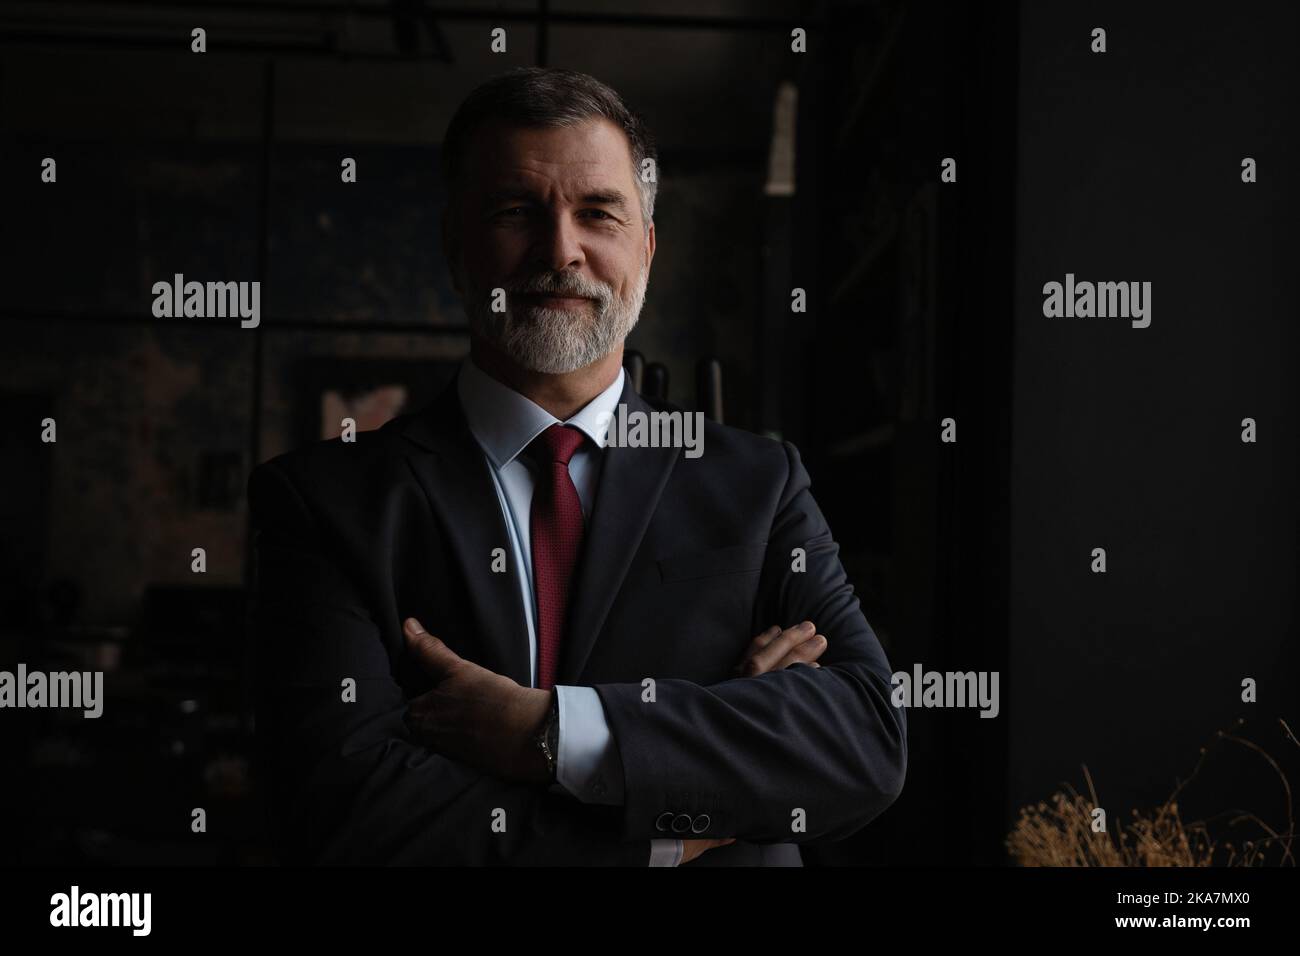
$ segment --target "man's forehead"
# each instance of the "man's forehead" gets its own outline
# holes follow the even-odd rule
[[[631,151],[625,135],[611,122],[603,118],[594,118],[574,126],[544,127],[515,124],[500,120],[487,121],[476,130],[469,145],[470,169],[477,172],[490,172],[493,179],[512,173],[522,174],[535,162],[547,167],[560,166],[589,179],[620,180],[630,175]]]

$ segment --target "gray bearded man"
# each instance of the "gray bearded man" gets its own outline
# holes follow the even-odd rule
[[[839,841],[867,825],[897,798],[906,772],[906,712],[891,704],[891,667],[854,594],[795,446],[708,421],[698,457],[680,448],[609,446],[602,426],[618,406],[644,415],[681,410],[636,394],[622,368],[624,340],[639,319],[655,249],[653,144],[643,124],[615,92],[587,75],[529,68],[495,78],[471,93],[451,121],[442,149],[449,199],[442,232],[448,265],[469,317],[472,349],[451,384],[429,407],[400,416],[354,442],[320,442],[261,464],[248,480],[258,551],[255,617],[259,655],[258,729],[271,770],[283,853],[291,861],[469,865],[801,865],[799,845]]]

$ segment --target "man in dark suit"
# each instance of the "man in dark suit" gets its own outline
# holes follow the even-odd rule
[[[471,355],[435,402],[348,442],[325,441],[273,459],[252,471],[248,491],[257,537],[258,732],[266,747],[284,853],[293,860],[443,864],[800,865],[798,844],[843,839],[879,815],[900,793],[907,765],[905,712],[890,704],[890,666],[852,591],[794,445],[707,422],[693,435],[680,408],[639,396],[622,370],[623,342],[639,316],[655,247],[653,147],[640,121],[610,88],[582,74],[538,69],[507,73],[472,92],[453,119],[443,145],[449,202],[442,233],[449,266],[471,322]],[[647,432],[610,427],[611,420],[653,423]]]

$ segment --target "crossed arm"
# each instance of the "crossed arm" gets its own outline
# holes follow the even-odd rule
[[[404,632],[409,647],[436,684],[431,690],[412,701],[405,718],[415,740],[434,751],[466,763],[504,780],[541,785],[550,781],[548,764],[533,740],[549,709],[552,691],[523,687],[511,679],[459,657],[412,618],[405,621]],[[788,628],[773,626],[751,640],[734,672],[750,678],[802,663],[815,667],[826,646],[825,636],[816,633],[811,621]],[[734,837],[683,840],[683,864],[708,849],[734,841]]]
[[[904,712],[889,705],[888,665],[847,584],[832,541],[793,446],[786,443],[790,472],[770,539],[771,562],[760,586],[767,620],[812,619],[829,639],[820,667],[776,667],[775,651],[762,660],[772,666],[707,688],[685,680],[660,680],[657,706],[645,708],[639,683],[596,686],[622,756],[627,784],[624,807],[583,804],[547,788],[540,754],[531,749],[530,735],[543,718],[550,691],[534,691],[459,658],[429,635],[406,637],[438,680],[430,694],[408,701],[392,677],[392,666],[377,629],[346,577],[327,557],[305,503],[276,465],[262,465],[250,477],[250,500],[260,532],[255,637],[264,653],[259,694],[259,733],[268,740],[276,784],[275,802],[290,856],[320,862],[484,864],[646,865],[655,817],[669,786],[713,788],[730,806],[715,829],[720,837],[780,843],[842,838],[878,815],[900,790],[906,760]],[[806,549],[808,571],[793,575],[787,566],[794,546]],[[343,675],[357,680],[357,702],[341,703],[339,687]],[[807,830],[791,834],[790,812],[806,814]],[[808,640],[782,647],[781,660]]]

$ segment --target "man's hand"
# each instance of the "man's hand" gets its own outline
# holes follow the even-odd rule
[[[683,855],[678,865],[683,865],[704,854],[707,850],[736,842],[734,837],[723,839],[689,839],[683,840]]]
[[[734,670],[740,677],[754,677],[770,671],[783,669],[795,663],[806,663],[816,668],[821,667],[816,661],[828,646],[825,637],[816,633],[812,622],[804,622],[791,628],[783,629],[775,625],[755,637]],[[719,839],[683,839],[683,854],[679,865],[694,860],[710,849],[733,843],[735,838]]]
[[[547,716],[553,692],[548,690],[525,688],[509,678],[461,658],[412,618],[405,622],[404,632],[409,647],[436,683],[432,690],[411,701],[405,719],[414,739],[445,756],[460,760],[502,779],[517,782],[547,783],[550,779],[546,759],[532,739]]]
[[[813,622],[806,621],[784,630],[776,624],[754,638],[734,670],[739,677],[754,677],[775,670],[783,669],[796,663],[807,663],[814,667],[821,667],[815,662],[827,648],[827,640],[823,635],[817,634]]]

